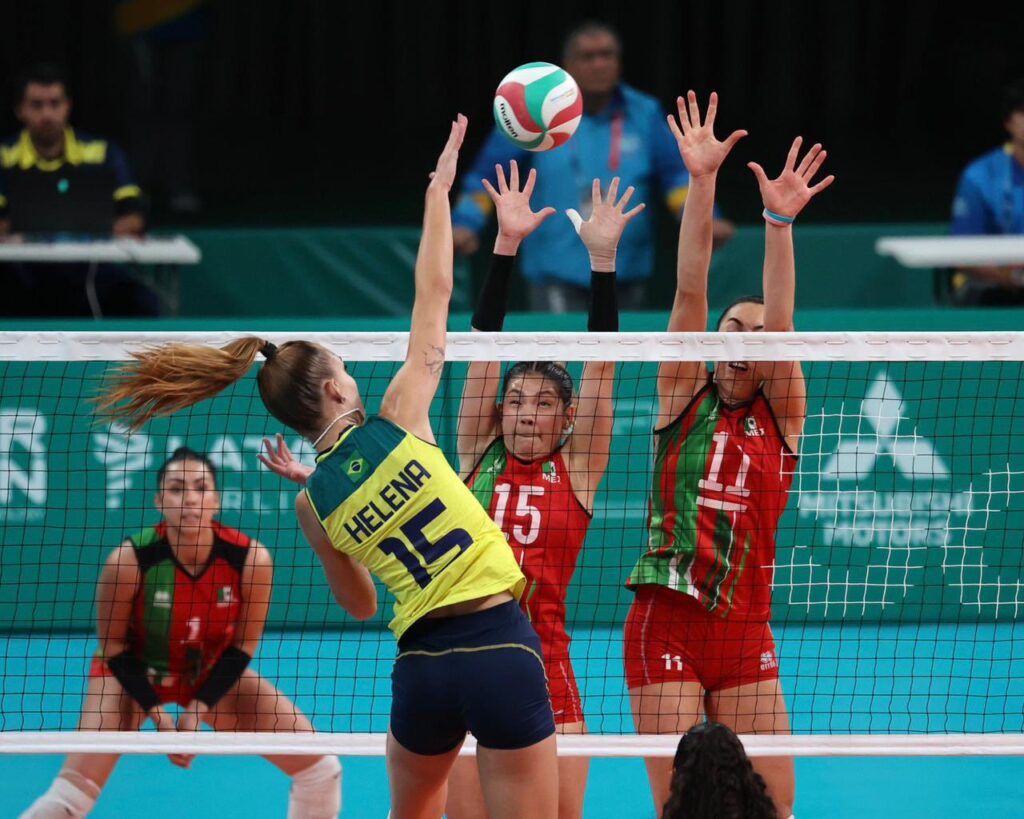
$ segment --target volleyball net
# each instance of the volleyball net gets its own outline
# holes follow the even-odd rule
[[[595,502],[593,519],[566,597],[567,625],[589,736],[560,738],[560,753],[617,756],[672,754],[678,737],[635,736],[623,667],[623,625],[633,596],[623,583],[647,546],[658,364],[664,361],[802,361],[807,387],[807,417],[787,505],[778,527],[772,605],[779,666],[793,736],[753,736],[751,753],[848,754],[1024,753],[1024,648],[1018,614],[1024,602],[1024,333],[650,334],[473,334],[450,334],[445,372],[431,413],[438,443],[454,465],[457,459],[456,425],[469,361],[566,361],[579,389],[584,361],[616,361],[611,458]],[[313,552],[299,533],[294,514],[295,486],[266,471],[256,459],[264,438],[281,432],[298,459],[312,465],[312,448],[269,416],[257,395],[254,372],[218,397],[134,432],[96,420],[89,403],[110,366],[146,346],[175,340],[219,346],[244,333],[0,333],[0,752],[61,752],[88,748],[127,752],[276,753],[331,750],[345,755],[383,753],[390,705],[390,673],[396,650],[390,631],[391,599],[384,592],[375,618],[355,623],[333,602]],[[77,732],[95,644],[96,581],[108,553],[126,537],[156,523],[156,468],[183,445],[208,454],[218,469],[220,521],[267,544],[274,561],[274,591],[265,634],[252,666],[306,712],[316,736]],[[276,343],[299,337],[322,343],[343,357],[372,414],[406,352],[405,334],[258,334]]]

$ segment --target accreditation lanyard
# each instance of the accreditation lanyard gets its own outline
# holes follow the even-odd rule
[[[592,209],[592,179],[587,179],[584,174],[578,148],[576,142],[571,139],[567,142],[570,149],[570,161],[579,196],[579,211],[588,219]],[[609,172],[616,174],[620,170],[625,115],[624,111],[620,110],[612,114],[610,144],[607,164]]]

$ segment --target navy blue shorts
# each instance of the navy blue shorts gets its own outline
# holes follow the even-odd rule
[[[552,735],[555,729],[539,639],[520,607],[512,601],[483,611],[463,616],[434,619],[424,618],[411,625],[399,642],[399,652],[392,673],[391,733],[407,750],[427,756],[450,752],[471,732],[482,747],[507,750],[526,748]]]

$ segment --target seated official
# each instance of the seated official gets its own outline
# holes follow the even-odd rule
[[[1001,113],[1003,126],[1010,138],[1005,144],[972,161],[962,173],[957,189],[950,232],[954,236],[975,235],[1024,235],[1024,77],[1004,88]],[[952,278],[952,297],[955,304],[970,306],[997,306],[1024,305],[1024,262],[1018,265],[967,267],[956,270]]]
[[[107,141],[77,132],[68,125],[71,103],[63,75],[53,66],[39,65],[22,74],[17,83],[15,112],[25,129],[0,145],[0,236],[8,240],[67,239],[118,236],[142,236],[145,227],[142,191],[132,180],[124,153]],[[6,298],[0,310],[4,315],[87,315],[99,312],[109,315],[156,314],[155,295],[126,273],[105,265],[92,270],[81,264],[7,264],[0,275]]]

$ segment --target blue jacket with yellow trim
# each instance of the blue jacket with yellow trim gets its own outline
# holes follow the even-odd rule
[[[1004,146],[988,153],[971,162],[961,175],[954,203],[951,230],[952,235],[979,235],[1024,234],[1024,167],[1013,157],[1011,146]]]
[[[560,282],[589,287],[590,269],[588,254],[563,213],[573,207],[586,217],[590,209],[592,179],[599,178],[605,192],[614,175],[622,177],[620,192],[630,185],[637,187],[631,204],[646,202],[649,208],[656,185],[675,214],[679,213],[687,195],[688,176],[658,100],[621,83],[610,106],[598,115],[584,113],[575,135],[563,146],[547,152],[532,153],[519,149],[495,129],[466,176],[453,217],[454,224],[478,231],[484,227],[494,208],[480,181],[483,176],[495,183],[494,166],[516,159],[523,174],[532,166],[539,172],[533,200],[535,210],[552,205],[560,212],[547,220],[524,242],[520,251],[522,274],[533,283]],[[648,279],[654,267],[654,216],[646,211],[637,217],[621,239],[617,255],[617,276],[622,281]],[[618,171],[610,167],[613,144],[613,122],[617,116],[623,120]]]

